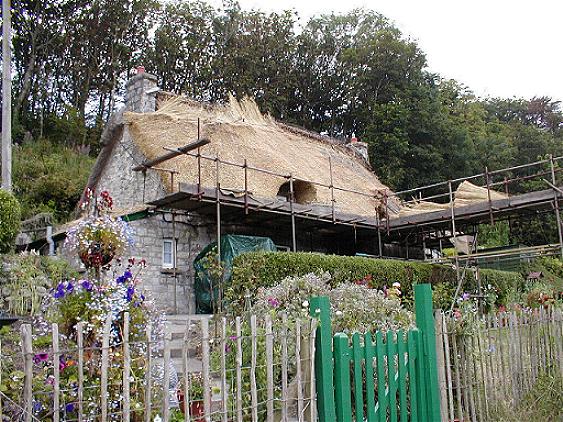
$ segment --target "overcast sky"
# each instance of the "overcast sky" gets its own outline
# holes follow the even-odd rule
[[[359,7],[372,9],[388,17],[407,35],[415,40],[426,54],[430,70],[448,78],[453,78],[466,85],[480,96],[526,97],[546,95],[558,100],[563,100],[563,0],[347,0],[238,0],[244,9],[256,8],[268,11],[290,9],[296,10],[304,21],[316,14],[335,12],[344,12]]]

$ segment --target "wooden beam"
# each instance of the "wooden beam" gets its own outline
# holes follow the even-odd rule
[[[172,149],[167,153],[153,159],[144,161],[142,164],[136,166],[131,170],[136,171],[141,171],[150,168],[183,154],[185,154],[192,150],[199,148],[206,145],[210,143],[210,139],[202,139],[197,141],[190,143],[182,147],[176,149]]]

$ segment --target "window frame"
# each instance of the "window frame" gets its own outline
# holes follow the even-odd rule
[[[176,268],[176,240],[172,238],[163,238],[162,245],[162,256],[161,258],[162,268],[167,269],[171,269]],[[165,257],[166,253],[165,246],[168,242],[171,246],[170,252],[171,258],[171,262],[165,262]]]

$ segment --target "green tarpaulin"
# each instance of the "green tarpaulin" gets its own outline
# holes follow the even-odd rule
[[[222,282],[224,291],[229,284],[232,268],[233,259],[237,256],[245,252],[258,251],[277,251],[276,247],[271,239],[266,237],[247,236],[239,235],[226,235],[221,237],[221,267],[218,266],[216,258],[217,252],[217,242],[212,242],[203,249],[194,260],[195,278],[194,287],[196,302],[196,313],[201,314],[206,314],[213,313],[213,307],[211,291],[213,291],[213,301],[217,302],[219,295],[219,286]]]

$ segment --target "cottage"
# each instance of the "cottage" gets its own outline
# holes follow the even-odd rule
[[[102,148],[87,185],[96,193],[107,189],[113,197],[115,211],[130,221],[135,233],[136,247],[132,254],[145,258],[149,264],[142,278],[161,306],[170,312],[191,313],[194,309],[192,261],[200,250],[220,235],[237,234],[271,237],[280,250],[298,250],[345,254],[376,254],[380,248],[374,228],[380,216],[398,212],[398,207],[387,195],[387,188],[381,184],[369,166],[366,144],[355,140],[344,142],[281,123],[261,113],[254,101],[247,99],[240,102],[232,98],[225,105],[200,103],[158,90],[155,76],[141,71],[126,83],[126,108],[113,115],[102,135]]]

